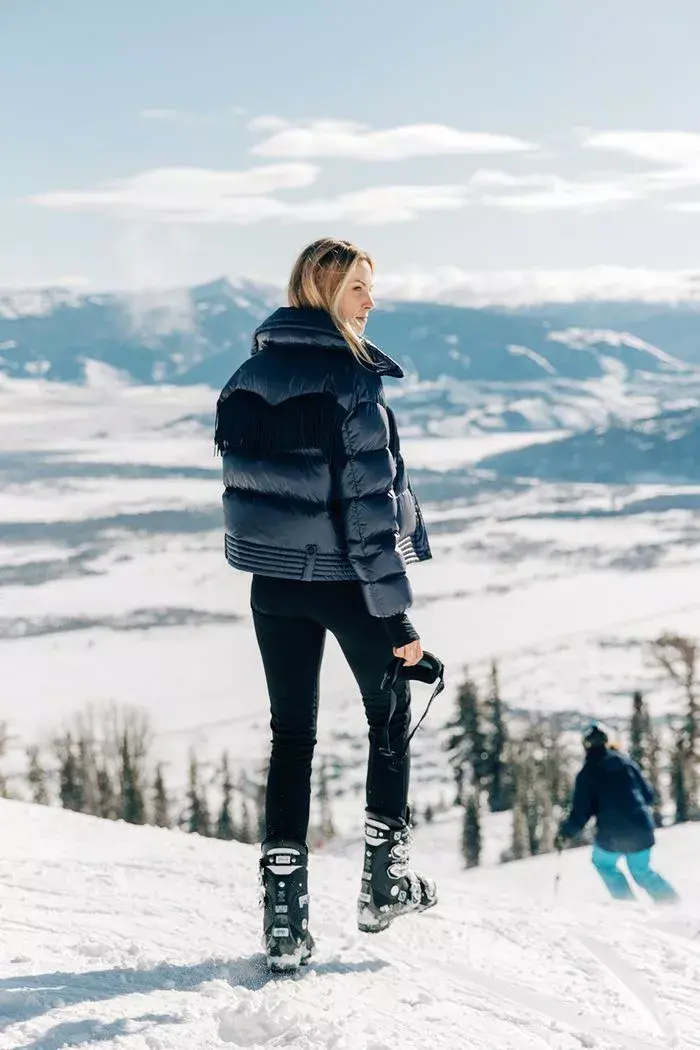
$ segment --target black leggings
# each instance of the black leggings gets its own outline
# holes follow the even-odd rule
[[[271,711],[272,747],[266,794],[265,841],[284,839],[305,844],[309,819],[311,768],[316,736],[320,669],[327,629],[336,637],[359,686],[369,727],[369,754],[366,784],[366,807],[375,814],[404,819],[406,812],[410,762],[408,750],[400,759],[382,754],[388,739],[392,753],[400,754],[406,743],[410,725],[410,689],[402,679],[396,689],[396,705],[390,721],[391,694],[380,688],[382,677],[392,658],[392,647],[381,622],[369,614],[358,582],[309,582],[257,576],[253,578],[251,597],[254,625],[266,675]]]

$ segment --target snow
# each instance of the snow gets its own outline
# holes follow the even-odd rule
[[[7,486],[0,509],[0,521],[51,522],[84,520],[90,518],[137,512],[143,513],[152,508],[181,508],[206,505],[218,505],[220,498],[220,487],[212,476],[211,480],[188,479],[187,486],[183,486],[181,478],[160,479],[155,499],[153,481],[149,479],[108,479],[104,481],[91,479],[61,480],[62,499],[56,499],[44,481],[18,486],[21,491],[13,491],[11,486]]]
[[[501,1050],[689,1050],[700,1047],[700,873],[688,861],[700,848],[700,825],[672,828],[659,834],[658,865],[683,894],[683,905],[659,912],[643,901],[627,906],[608,901],[584,850],[564,853],[559,874],[553,855],[499,867],[510,829],[507,813],[485,820],[484,868],[465,873],[459,857],[459,810],[447,810],[416,829],[415,862],[440,881],[439,907],[372,939],[355,931],[354,902],[359,883],[366,729],[354,682],[336,643],[329,639],[322,673],[318,759],[329,758],[341,769],[332,813],[340,835],[311,858],[312,924],[320,949],[310,970],[295,978],[269,978],[260,951],[255,848],[120,824],[0,799],[0,1050],[57,1050],[69,1046],[141,1050],[292,1047],[298,1050],[392,1050],[406,1048]],[[0,467],[5,473],[0,518],[0,718],[9,722],[10,750],[1,767],[17,789],[27,743],[43,741],[86,705],[112,701],[148,711],[171,791],[185,774],[187,751],[194,746],[206,771],[227,747],[235,774],[255,774],[267,753],[269,712],[249,611],[249,578],[226,568],[221,551],[220,468],[211,447],[212,391],[203,387],[150,389],[122,385],[117,375],[95,369],[91,388],[0,378]],[[445,660],[448,686],[413,742],[412,794],[419,813],[454,794],[442,747],[444,725],[465,666],[481,683],[496,656],[505,700],[511,708],[619,717],[629,715],[631,690],[642,687],[657,720],[679,705],[645,656],[644,641],[665,629],[700,635],[700,524],[691,503],[698,486],[487,485],[477,465],[484,455],[562,436],[543,415],[539,433],[456,432],[453,437],[410,437],[403,442],[408,468],[454,488],[455,496],[425,503],[435,559],[413,570],[414,619],[426,644]],[[612,376],[594,386],[600,404],[635,415],[640,409]],[[430,690],[415,685],[415,709],[420,712]],[[494,410],[510,403],[494,392]]]
[[[237,772],[256,773],[267,749],[269,713],[249,608],[249,578],[226,567],[222,553],[220,461],[213,456],[210,427],[199,421],[213,417],[213,392],[205,388],[73,387],[33,380],[0,382],[0,470],[5,472],[0,507],[0,656],[6,688],[0,692],[0,718],[10,725],[9,773],[24,770],[26,744],[41,743],[87,705],[109,703],[140,707],[151,717],[158,758],[166,763],[172,780],[184,775],[190,745],[206,766],[228,748]],[[420,807],[452,793],[441,734],[465,669],[483,683],[492,659],[498,659],[504,700],[511,708],[619,720],[629,715],[632,689],[644,689],[654,718],[661,719],[680,703],[646,657],[645,642],[663,630],[700,635],[700,523],[691,503],[698,486],[562,484],[490,485],[476,465],[485,454],[557,438],[562,431],[544,430],[534,434],[503,432],[446,438],[414,437],[404,440],[405,459],[418,485],[452,485],[450,497],[423,501],[435,558],[411,571],[415,600],[412,616],[427,646],[447,664],[447,687],[415,739],[414,783]],[[336,643],[329,638],[321,680],[319,754],[342,767],[336,825],[348,832],[361,791],[357,760],[364,757],[365,725],[354,682]],[[423,688],[415,687],[415,707],[421,711]]]
[[[436,827],[417,828],[414,863],[439,879],[440,902],[429,914],[400,920],[388,932],[371,938],[356,931],[354,916],[362,845],[347,843],[347,856],[316,852],[310,859],[311,925],[319,947],[310,966],[295,976],[271,977],[260,949],[261,914],[257,906],[256,847],[206,840],[175,831],[133,827],[24,803],[0,801],[3,831],[0,870],[3,938],[0,942],[0,1044],[4,1050],[57,1050],[70,1046],[118,1050],[215,1050],[219,1047],[292,1047],[296,1050],[452,1050],[465,1046],[479,1050],[691,1050],[700,1046],[698,872],[686,860],[700,849],[700,827],[692,825],[659,833],[657,865],[683,895],[683,904],[658,910],[644,900],[625,905],[609,901],[590,864],[588,850],[566,851],[560,863],[551,855],[493,869],[458,871]]]
[[[30,316],[46,316],[58,308],[74,307],[79,305],[85,298],[78,288],[57,288],[17,290],[19,291],[0,290],[0,318],[11,319]]]
[[[530,348],[515,344],[507,346],[507,351],[514,355],[527,357],[540,366],[543,370],[551,375],[557,375],[555,367],[545,358]]]
[[[535,431],[582,429],[651,417],[674,407],[684,397],[692,405],[698,382],[696,372],[677,373],[669,370],[649,375],[643,371],[635,378],[623,362],[612,359],[598,350],[604,375],[583,382],[551,377],[519,383],[466,381],[444,376],[436,380],[422,381],[409,377],[390,393],[402,415],[402,435],[408,436],[408,427],[415,426],[417,434],[431,433],[443,437],[478,434],[488,431],[508,431],[514,413],[521,415],[523,428]]]
[[[698,301],[697,270],[677,271],[599,264],[572,270],[465,270],[448,265],[427,272],[406,268],[402,273],[377,275],[377,291],[381,299],[438,302],[477,308],[504,306],[514,308],[543,304],[586,302],[639,302],[687,305]]]
[[[688,365],[655,346],[630,333],[607,329],[590,329],[578,327],[571,327],[561,331],[553,331],[548,334],[548,340],[561,343],[575,349],[585,349],[602,344],[617,347],[625,346],[648,354],[666,367],[676,371],[688,371]]]
[[[408,438],[402,441],[402,453],[406,461],[413,469],[422,468],[441,471],[476,463],[487,455],[491,455],[535,444],[546,443],[566,437],[569,433],[564,430],[531,433],[503,432],[496,434],[475,435],[463,437],[417,438]]]

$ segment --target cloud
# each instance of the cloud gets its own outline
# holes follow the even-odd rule
[[[265,221],[289,222],[384,224],[411,221],[423,213],[479,207],[530,215],[552,212],[597,213],[687,187],[700,185],[700,134],[627,132],[587,132],[581,141],[585,149],[622,150],[648,162],[655,157],[653,170],[591,172],[570,178],[553,172],[528,172],[481,168],[463,182],[439,184],[403,183],[371,186],[326,197],[286,197],[285,191],[306,190],[318,181],[320,167],[299,157],[237,171],[219,171],[190,167],[160,167],[86,189],[53,191],[34,195],[28,200],[37,206],[68,211],[96,211],[126,219],[171,224],[253,224]],[[368,131],[365,126],[344,121],[313,121],[305,129],[274,116],[260,116],[250,123],[256,127],[274,131],[271,137],[254,149],[259,152],[285,136],[312,136],[316,145],[300,148],[303,156],[336,149],[356,158],[373,159],[417,155],[417,150],[442,149],[466,147],[464,141],[476,136],[435,125],[407,126],[383,132]],[[692,214],[700,211],[700,202],[663,202],[667,209]],[[479,134],[479,141],[503,138]],[[420,137],[427,128],[431,135]]]
[[[181,333],[185,331],[195,331],[195,311],[193,302],[186,289],[149,289],[144,291],[122,293],[120,299],[128,321],[129,330],[137,333],[147,342],[152,338],[156,339],[174,333]]]
[[[236,222],[250,222],[274,216],[284,209],[284,204],[265,195],[280,190],[306,188],[316,180],[319,169],[307,163],[290,163],[254,168],[238,172],[223,172],[197,168],[164,168],[152,169],[122,180],[113,180],[94,190],[58,191],[38,194],[29,198],[30,202],[42,207],[73,211],[100,211],[130,217],[146,216],[164,221],[201,222],[231,221]]]
[[[585,148],[606,150],[624,153],[646,160],[662,164],[683,166],[687,164],[700,162],[700,133],[672,131],[636,131],[628,130],[601,132],[590,134],[585,137],[582,144]]]
[[[369,188],[344,194],[325,200],[309,200],[290,206],[287,218],[317,222],[346,221],[373,224],[400,222],[416,218],[419,213],[429,211],[444,211],[460,209],[468,203],[470,196],[468,187],[461,185],[388,185]]]
[[[126,314],[125,322],[131,330],[136,330],[147,343],[152,336],[162,336],[173,332],[194,330],[196,309],[188,290],[193,265],[200,249],[191,227],[148,222],[141,219],[121,223],[111,244],[114,267],[118,275],[118,287],[133,290],[124,292],[121,303]]]
[[[501,171],[480,170],[471,178],[471,185],[477,188],[516,189],[532,191],[523,193],[483,194],[477,200],[481,205],[526,213],[553,211],[570,211],[587,212],[598,211],[646,196],[642,188],[627,184],[623,178],[566,179],[555,174],[541,174],[515,175]]]
[[[250,169],[242,172],[219,172],[190,168],[167,168],[155,169],[90,190],[49,192],[29,197],[31,202],[42,207],[73,211],[99,211],[130,219],[147,218],[153,221],[180,223],[229,223],[250,224],[267,220],[323,222],[346,221],[371,224],[400,222],[414,219],[420,212],[454,210],[465,206],[472,193],[466,185],[392,185],[371,187],[330,197],[291,201],[272,196],[275,191],[307,188],[316,180],[318,169],[309,163],[297,162]]]
[[[500,187],[541,187],[555,176],[547,174],[536,174],[518,175],[500,170],[480,169],[471,177],[470,181],[473,186]]]
[[[454,267],[444,267],[429,273],[409,273],[398,275],[383,275],[379,270],[376,277],[376,289],[379,300],[386,299],[435,301],[473,307],[503,306],[520,307],[545,303],[587,301],[636,301],[676,303],[700,298],[700,271],[653,270],[602,265],[567,271],[530,270],[516,271],[467,271]]]
[[[585,137],[582,144],[585,148],[621,153],[636,159],[654,163],[659,166],[651,171],[635,172],[620,176],[628,186],[635,187],[648,196],[658,193],[671,192],[700,185],[700,134],[691,132],[669,131],[612,131],[589,134]],[[678,203],[668,205],[669,210],[696,211],[690,202],[690,208]]]
[[[630,302],[667,303],[700,302],[700,270],[660,270],[600,265],[574,270],[466,270],[448,265],[428,271],[407,271],[403,273],[387,273],[379,269],[376,276],[376,289],[379,305],[392,301],[417,301],[438,302],[473,307],[524,307],[547,303],[590,302]],[[160,227],[140,228],[130,230],[129,259],[119,287],[129,314],[129,324],[137,326],[144,336],[181,329],[191,322],[191,301],[186,288],[192,283],[192,268],[185,265],[187,256],[197,254],[196,242],[188,243],[188,231]],[[20,312],[43,309],[61,295],[61,301],[78,301],[84,282],[80,279],[72,291],[59,291],[59,286],[69,286],[74,280],[63,279],[54,281],[17,282],[6,289],[9,297],[0,307],[21,303]],[[281,279],[277,285],[265,284],[265,291],[283,299],[285,281]],[[55,295],[46,295],[48,285],[55,286]],[[92,294],[102,294],[93,287]]]
[[[249,130],[269,132],[277,132],[290,126],[289,122],[283,118],[272,115],[261,115],[250,120],[247,126]]]
[[[536,146],[518,138],[484,132],[465,132],[440,124],[423,124],[407,125],[381,130],[373,130],[365,125],[349,121],[316,120],[293,124],[275,117],[264,117],[251,122],[248,126],[253,130],[271,130],[273,134],[251,148],[252,154],[280,158],[339,158],[360,161],[389,161],[428,156],[446,155],[522,153],[536,150]]]

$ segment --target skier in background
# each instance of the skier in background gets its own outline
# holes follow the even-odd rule
[[[631,878],[657,902],[678,901],[678,895],[671,885],[650,866],[651,850],[655,843],[654,822],[651,808],[654,798],[653,790],[636,763],[629,757],[619,752],[611,742],[609,729],[595,721],[584,733],[583,742],[586,753],[584,765],[577,775],[570,815],[562,822],[555,840],[555,847],[561,851],[565,840],[577,835],[592,817],[596,817],[596,832],[592,862],[612,896],[620,900],[635,900],[635,894],[619,864],[624,858]]]
[[[319,678],[326,632],[335,635],[362,694],[369,731],[363,871],[358,906],[358,928],[369,933],[384,929],[401,913],[422,911],[437,902],[435,882],[411,870],[408,814],[410,693],[406,678],[385,685],[385,672],[393,664],[417,673],[429,657],[406,613],[413,600],[405,566],[431,557],[425,526],[402,461],[396,422],[383,393],[382,376],[403,377],[400,366],[362,336],[371,308],[374,265],[370,257],[349,242],[328,238],[311,243],[296,260],[289,283],[288,306],[276,311],[255,330],[251,357],[230,377],[217,402],[216,445],[223,456],[225,548],[229,565],[252,574],[251,608],[270,698],[272,747],[266,792],[265,831],[260,866],[264,895],[264,939],[269,968],[289,972],[308,960],[314,947],[308,925],[307,850],[312,755],[316,741]]]

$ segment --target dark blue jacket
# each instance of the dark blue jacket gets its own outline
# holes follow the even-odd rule
[[[286,307],[275,311],[254,333],[251,357],[232,375],[217,402],[216,446],[223,455],[225,550],[228,562],[237,569],[269,576],[314,581],[360,580],[370,614],[388,618],[403,613],[413,601],[405,565],[431,557],[426,529],[403,464],[395,418],[385,399],[381,376],[403,377],[401,367],[367,341],[373,363],[364,366],[356,359],[326,311]]]
[[[607,748],[590,750],[576,779],[571,811],[559,830],[566,839],[578,833],[592,817],[596,817],[596,842],[602,849],[624,853],[641,851],[654,845],[654,822],[650,807],[654,799],[653,790],[634,761],[625,754]]]

